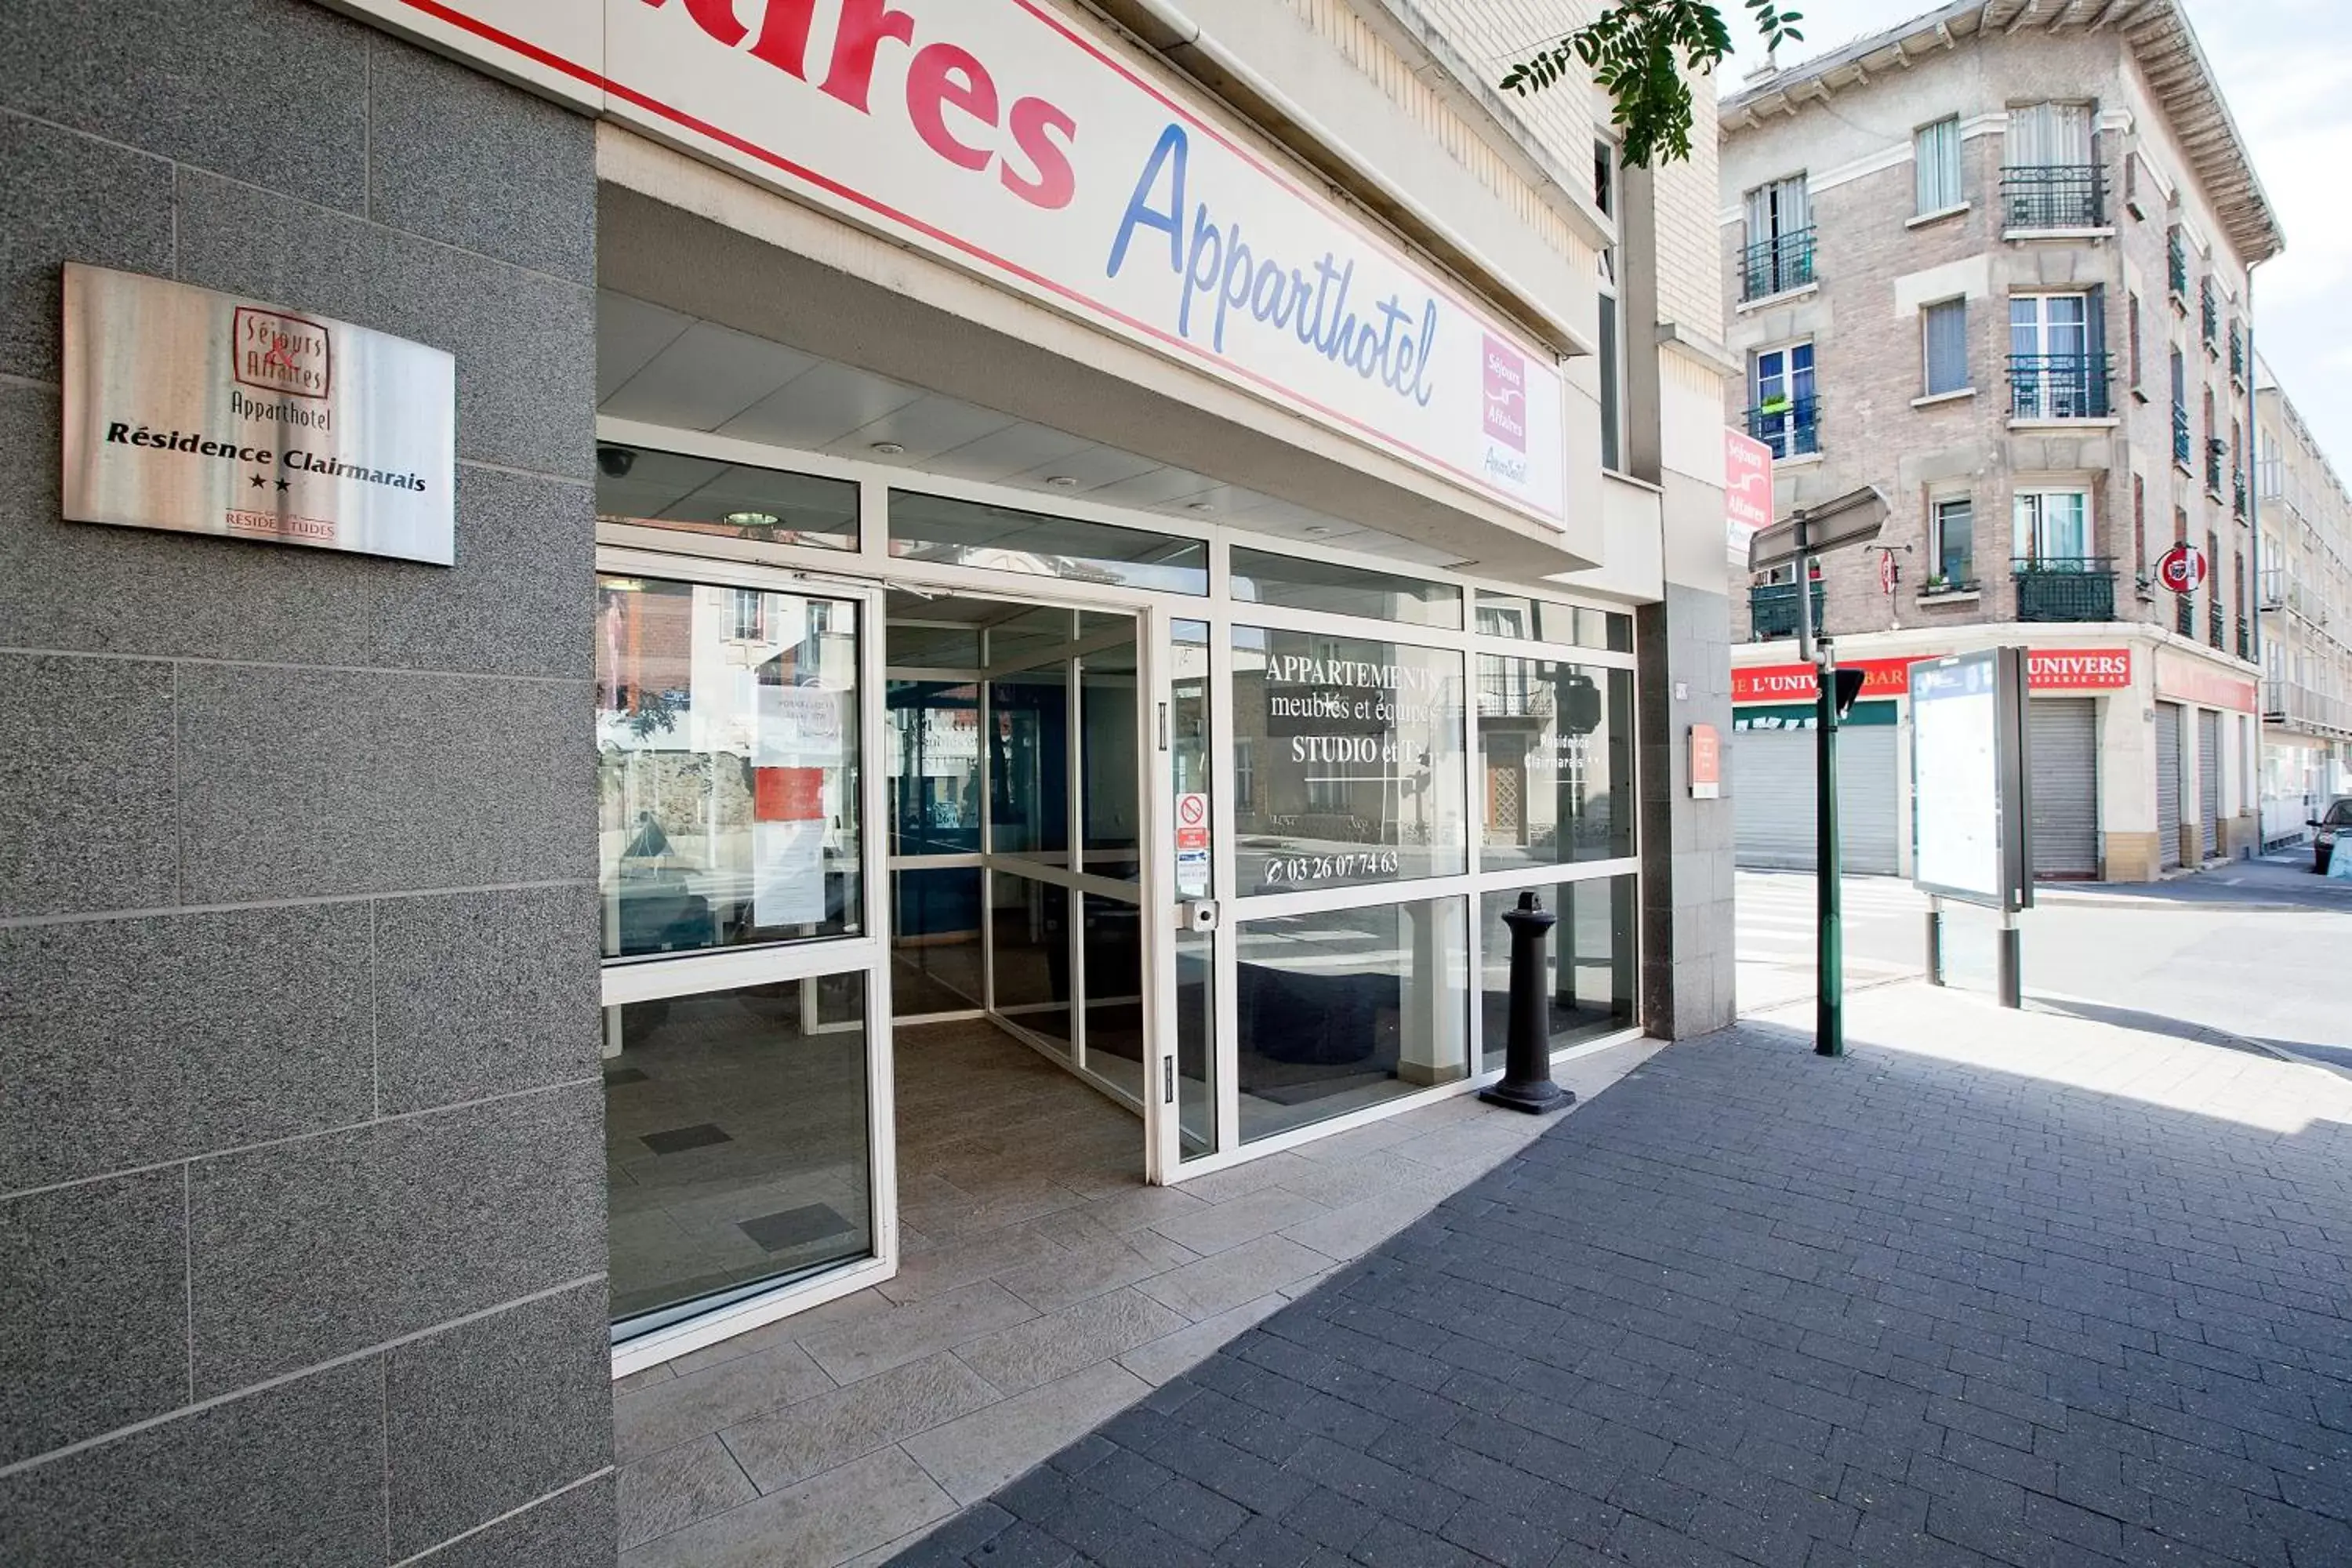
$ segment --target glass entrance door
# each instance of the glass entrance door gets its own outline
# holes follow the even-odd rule
[[[1053,1057],[1139,1114],[1145,1113],[1153,1026],[1143,895],[1147,727],[1140,614],[899,593],[888,596],[887,670],[894,1016],[900,1024],[982,1016]]]

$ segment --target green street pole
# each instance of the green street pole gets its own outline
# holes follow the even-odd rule
[[[1817,669],[1817,984],[1816,1053],[1833,1058],[1843,1057],[1841,866],[1836,792],[1835,742],[1837,724],[1834,652],[1827,643],[1817,640],[1812,605],[1811,518],[1801,507],[1792,513],[1797,553],[1794,569],[1801,656]]]
[[[1833,649],[1823,645],[1817,668],[1818,805],[1817,811],[1818,866],[1818,951],[1816,1053],[1836,1058],[1845,1054],[1843,1021],[1842,868],[1837,795],[1835,665]]]

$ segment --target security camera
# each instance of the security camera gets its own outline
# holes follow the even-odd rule
[[[600,446],[597,451],[597,464],[600,471],[606,476],[616,479],[625,477],[633,468],[636,454],[630,448],[615,446]]]

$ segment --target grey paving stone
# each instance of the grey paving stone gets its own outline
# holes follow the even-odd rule
[[[997,1393],[951,1355],[940,1353],[866,1379],[846,1388],[810,1397],[726,1429],[726,1443],[752,1480],[767,1492],[790,1486],[891,1443],[989,1405]],[[723,1365],[701,1375],[723,1380],[728,1369]]]
[[[619,1546],[625,1551],[759,1496],[758,1491],[715,1433],[623,1466],[618,1472]]]
[[[835,1384],[798,1345],[787,1342],[755,1353],[616,1394],[614,1415],[615,1458],[625,1465],[835,1389]]]
[[[2023,1053],[2010,1072],[1864,1046],[1830,1064],[1786,1032],[1753,1026],[1674,1047],[1326,1281],[1165,1378],[1160,1390],[993,1500],[1048,1562],[1173,1562],[1213,1536],[1213,1560],[1306,1568],[1486,1563],[1570,1568],[1602,1562],[1692,1568],[2084,1568],[2099,1563],[2278,1563],[2352,1560],[2352,1400],[2346,1282],[2323,1220],[2352,1210],[2352,1129],[2297,1110],[2300,1080],[2282,1075],[2266,1089],[2288,1133],[2164,1110],[2125,1089],[2137,1061],[2070,1058],[2067,1084],[2044,1080]],[[1192,1317],[1255,1281],[1265,1298],[1323,1268],[1286,1247],[1314,1220],[1244,1240],[1135,1288]],[[1163,1231],[1210,1247],[1250,1227],[1283,1189],[1241,1170]],[[1319,1201],[1348,1196],[1354,1163],[1404,1142],[1401,1137],[1284,1167]],[[1431,1126],[1412,1134],[1433,1158],[1467,1157],[1467,1139]],[[1202,1493],[1223,1503],[1183,1531]]]

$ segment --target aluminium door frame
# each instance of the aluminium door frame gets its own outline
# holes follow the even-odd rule
[[[883,595],[877,585],[809,577],[791,568],[600,543],[595,550],[595,572],[854,601],[859,605],[857,785],[860,814],[861,932],[855,938],[829,938],[600,966],[600,1006],[856,972],[865,977],[867,1174],[873,1255],[635,1336],[611,1349],[611,1373],[615,1379],[888,1279],[897,1274],[900,1262],[894,1076],[887,921],[886,768],[872,764],[880,742],[883,711]]]

